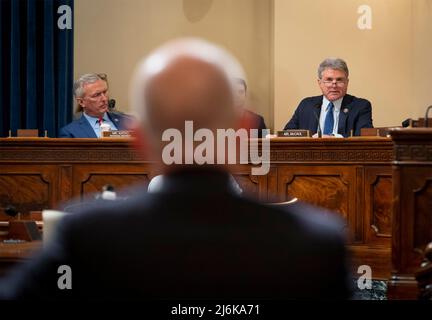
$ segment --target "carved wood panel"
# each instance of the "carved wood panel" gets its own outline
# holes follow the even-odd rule
[[[422,252],[427,244],[432,240],[432,178],[424,180],[421,187],[413,191],[414,201],[414,247],[417,251]]]
[[[237,182],[242,190],[242,193],[249,196],[254,199],[259,200],[259,184],[258,177],[247,173],[243,173],[245,174],[235,174],[234,178]]]
[[[346,174],[338,170],[334,171],[328,168],[320,170],[311,170],[311,168],[306,169],[294,166],[288,169],[286,168],[279,168],[279,186],[282,197],[281,201],[285,201],[292,197],[295,197],[303,201],[319,206],[321,206],[340,213],[343,217],[348,218],[349,181],[345,178]]]
[[[389,131],[394,144],[395,159],[392,167],[394,190],[393,194],[392,231],[392,277],[388,284],[388,298],[393,299],[416,299],[418,295],[418,284],[415,277],[415,273],[419,268],[423,258],[423,251],[426,245],[432,238],[432,128],[396,128]]]
[[[119,196],[127,196],[127,189],[130,187],[136,186],[139,184],[144,186],[148,185],[149,181],[148,175],[144,174],[120,173],[90,173],[87,180],[81,182],[81,198],[93,197],[95,193],[99,193],[105,185],[111,185]]]
[[[356,176],[355,167],[321,167],[317,166],[313,167],[295,166],[289,167],[278,167],[278,192],[280,197],[280,201],[285,201],[293,197],[295,197],[302,201],[310,203],[330,210],[338,213],[345,218],[350,234],[350,238],[354,240],[354,231],[356,227]]]
[[[108,165],[100,165],[78,166],[74,167],[73,188],[74,196],[83,199],[93,198],[95,194],[100,192],[105,185],[112,185],[119,196],[126,196],[134,186],[146,186],[155,175],[151,170],[149,166],[143,165],[132,165],[110,164]]]
[[[257,176],[251,174],[251,167],[248,165],[244,165],[242,166],[236,166],[236,168],[232,170],[232,174],[239,186],[242,190],[242,194],[251,198],[257,201],[266,201],[267,199],[266,193],[267,187],[267,176]]]
[[[390,167],[367,167],[365,170],[365,212],[364,216],[365,220],[365,238],[367,244],[380,244],[388,246],[390,245],[392,222],[392,195],[393,189],[391,169]]]
[[[56,181],[56,177],[57,171],[54,166],[27,166],[23,168],[16,166],[9,166],[5,165],[0,167],[0,207],[3,208],[9,205],[13,205],[22,213],[28,213],[31,211],[40,211],[48,208],[52,208],[55,204],[57,186]]]
[[[400,218],[392,226],[394,230],[401,230],[402,237],[398,239],[399,243],[396,247],[401,249],[394,258],[401,259],[400,269],[406,272],[413,272],[419,267],[425,246],[429,243],[432,238],[432,221],[431,217],[432,211],[432,172],[431,167],[425,166],[417,166],[407,165],[400,169],[401,179],[400,190]]]

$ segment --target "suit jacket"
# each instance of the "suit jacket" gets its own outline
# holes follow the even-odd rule
[[[372,128],[372,110],[371,103],[367,100],[346,94],[343,99],[339,116],[338,129],[338,133],[345,137],[349,137],[351,133],[353,129],[353,135],[359,136],[361,128]],[[309,130],[313,134],[317,132],[318,124],[318,120],[320,117],[321,107],[323,99],[323,95],[319,96],[309,97],[301,101],[290,121],[285,125],[284,130],[291,129],[304,129]]]
[[[258,138],[262,138],[262,130],[267,129],[264,119],[261,115],[255,113],[249,110],[245,109],[243,115],[244,119],[243,120],[248,126],[247,130],[249,135],[249,129],[258,129]]]
[[[59,138],[97,138],[96,134],[95,134],[93,129],[83,114],[80,118],[61,128],[59,134]],[[107,112],[108,116],[118,129],[119,130],[127,130],[125,122],[128,117],[118,113]]]
[[[1,285],[3,298],[13,299],[20,298],[34,299],[59,298],[131,299],[260,298],[307,298],[328,299],[349,297],[348,275],[342,227],[335,215],[304,204],[291,205],[285,209],[268,206],[234,194],[229,187],[229,174],[206,169],[166,175],[163,190],[152,195],[138,190],[138,195],[126,201],[93,208],[84,212],[71,214],[65,217],[57,229],[56,237],[35,260],[16,271]],[[56,285],[60,275],[57,270],[60,265],[69,265],[72,271],[72,290],[59,290]]]

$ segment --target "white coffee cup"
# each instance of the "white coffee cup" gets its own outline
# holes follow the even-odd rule
[[[112,131],[111,130],[111,129],[110,125],[106,123],[103,123],[100,125],[101,137],[103,137],[103,133],[106,132]]]
[[[43,238],[44,244],[48,243],[52,237],[54,233],[58,223],[67,213],[61,211],[53,210],[43,210],[42,212],[43,224]]]

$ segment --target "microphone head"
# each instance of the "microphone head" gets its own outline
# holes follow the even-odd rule
[[[413,119],[409,118],[405,120],[402,122],[402,127],[409,127],[410,123],[410,121]]]
[[[102,191],[114,191],[114,187],[112,185],[108,184],[106,186],[105,184],[102,188]]]
[[[6,214],[7,215],[13,217],[17,216],[18,212],[18,211],[15,206],[11,205],[7,205],[4,210],[4,211]]]
[[[100,195],[100,199],[105,200],[116,200],[116,194],[112,185],[108,184],[106,185],[104,185],[102,189],[102,193]]]
[[[116,101],[114,99],[110,99],[108,103],[108,106],[109,110],[113,110],[115,107]]]
[[[432,109],[432,105],[431,105],[427,107],[425,115],[425,120],[424,127],[428,127],[429,123],[429,119],[428,121],[429,117],[428,114],[431,109]]]

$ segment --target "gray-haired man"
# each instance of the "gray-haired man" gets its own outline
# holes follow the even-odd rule
[[[108,125],[113,130],[126,130],[126,118],[120,114],[108,112],[108,102],[109,102],[107,78],[105,74],[92,74],[83,74],[74,84],[73,91],[78,106],[77,111],[82,111],[82,116],[64,127],[60,129],[59,138],[97,138],[101,136],[101,125]]]
[[[301,101],[290,121],[286,125],[284,130],[291,129],[306,129],[316,136],[319,129],[323,136],[348,137],[352,134],[359,137],[361,128],[369,128],[373,127],[372,120],[372,109],[371,104],[368,100],[360,98],[347,94],[349,79],[349,71],[345,61],[338,58],[327,58],[319,65],[318,72],[318,83],[323,95],[306,98]]]

